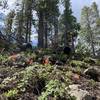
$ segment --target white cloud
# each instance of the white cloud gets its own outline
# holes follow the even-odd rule
[[[8,0],[8,5],[11,6],[12,6],[13,3],[17,1],[15,0]]]

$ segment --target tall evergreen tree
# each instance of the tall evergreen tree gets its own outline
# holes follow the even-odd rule
[[[32,12],[33,4],[33,0],[27,0],[23,1],[25,2],[25,17],[24,15],[25,19],[25,23],[26,35],[26,42],[30,42],[31,37],[30,39],[31,34],[31,30],[32,22]]]
[[[64,8],[64,12],[61,17],[60,20],[60,27],[61,25],[60,30],[63,32],[61,33],[65,33],[64,34],[62,38],[63,38],[64,45],[67,46],[71,47],[71,45],[73,49],[74,47],[74,37],[76,37],[76,35],[75,34],[78,29],[79,24],[78,26],[76,18],[72,15],[72,11],[71,7],[70,0],[63,0]]]
[[[23,38],[25,34],[24,31],[25,33],[24,29],[25,31],[24,26],[24,3],[23,2],[21,6],[21,10],[19,10],[16,14],[14,25],[15,26],[14,31],[15,34],[16,32],[16,37],[19,43],[21,43],[25,42],[25,39]]]
[[[15,28],[16,26],[15,31],[17,38],[17,40],[21,43],[22,42],[26,42],[26,43],[31,41],[31,33],[32,21],[32,17],[33,3],[34,0],[22,0],[22,2],[20,6],[20,11],[19,8],[16,14],[15,23]]]
[[[5,31],[6,35],[8,38],[9,40],[11,38],[12,32],[12,27],[13,21],[15,14],[16,13],[12,10],[7,16],[5,22]]]
[[[89,46],[91,46],[92,53],[95,57],[96,46],[97,44],[96,41],[97,43],[97,38],[98,30],[99,30],[97,26],[97,21],[99,17],[99,13],[98,8],[96,4],[97,3],[94,3],[90,6],[92,7],[85,7],[82,9],[81,20],[81,27],[82,35],[86,41]]]
[[[70,2],[70,0],[65,0],[64,3],[65,10],[64,11],[64,16],[63,14],[64,19],[65,31],[64,35],[65,37],[65,45],[68,45],[69,46],[70,39],[69,38],[71,28],[70,25],[72,21],[72,12]]]
[[[48,44],[48,32],[49,34],[48,28],[51,23],[52,23],[52,26],[53,24],[56,28],[58,26],[54,25],[57,21],[55,23],[54,20],[56,20],[58,15],[57,15],[59,11],[58,8],[57,4],[58,4],[59,1],[57,0],[48,0],[50,1],[46,0],[40,0],[38,3],[38,7],[37,5],[38,9],[37,9],[39,21],[39,25],[38,30],[39,28],[38,33],[38,47],[40,47],[45,48],[43,47],[47,48]],[[56,35],[57,37],[57,33],[59,32],[55,31],[57,32]],[[57,28],[56,29],[57,31]]]

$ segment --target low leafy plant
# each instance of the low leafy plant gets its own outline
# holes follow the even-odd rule
[[[61,100],[59,99],[70,100],[76,100],[71,98],[74,98],[72,97],[68,94],[68,91],[66,91],[66,85],[58,80],[50,80],[49,83],[45,86],[45,90],[46,91],[42,92],[41,96],[39,96],[38,100],[48,100],[49,97],[51,97],[55,100]]]
[[[84,57],[84,62],[85,62],[91,65],[96,64],[96,60],[90,57],[86,57],[85,59]]]
[[[73,67],[77,67],[77,66],[81,68],[87,68],[88,66],[85,62],[76,60],[72,60],[70,63],[71,66]]]
[[[7,61],[7,55],[1,55],[0,53],[0,63]]]
[[[96,82],[95,81],[91,79],[90,81],[89,79],[89,85],[95,88],[96,84]]]
[[[7,84],[12,84],[16,79],[16,77],[14,77],[10,78],[12,77],[8,77],[4,79],[0,85],[0,88],[5,88],[5,86],[9,85]]]
[[[100,60],[99,58],[96,62],[96,65],[100,66]]]
[[[15,88],[16,89],[9,90],[9,91],[4,93],[4,97],[5,96],[9,98],[12,98],[16,96],[18,94],[18,90]]]
[[[33,67],[30,67],[26,68],[26,70],[21,72],[22,75],[23,73],[23,77],[19,82],[17,86],[18,89],[21,89],[19,90],[23,92],[26,91],[26,86],[28,85],[29,81],[30,79],[31,81],[31,79],[35,74],[33,72]]]

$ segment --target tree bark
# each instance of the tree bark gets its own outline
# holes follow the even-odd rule
[[[38,47],[40,48],[44,48],[44,15],[43,11],[39,11],[39,24],[38,37]]]
[[[55,46],[58,46],[58,18],[55,18],[54,28],[55,32],[54,37],[55,40],[54,41]]]
[[[95,49],[94,44],[93,37],[92,33],[90,33],[91,39],[91,47],[93,55],[93,56],[97,56],[95,54]]]
[[[48,35],[47,37],[48,31],[47,22],[45,22],[45,39],[44,44],[45,42],[45,48],[49,47],[48,46]]]
[[[90,39],[91,45],[92,52],[94,57],[95,55],[95,50],[93,38],[93,32],[92,32],[89,19],[87,20],[88,22],[88,26],[90,33],[89,32],[90,36],[91,41]]]

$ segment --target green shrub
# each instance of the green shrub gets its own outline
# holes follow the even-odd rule
[[[74,98],[72,97],[68,94],[68,91],[66,91],[66,85],[62,82],[61,82],[58,80],[50,80],[49,83],[45,86],[45,90],[46,91],[42,92],[41,96],[38,97],[39,100],[48,100],[49,96],[50,97],[54,98],[54,100],[58,100],[62,99],[67,100],[76,100],[71,98]]]
[[[35,75],[34,71],[33,73],[33,66],[31,67],[29,67],[25,69],[25,70],[20,73],[21,74],[23,75],[22,79],[20,79],[18,84],[17,87],[19,89],[21,89],[19,90],[23,92],[26,91],[26,88],[29,83],[30,80],[36,76],[38,74]],[[35,80],[34,79],[34,81],[35,81]]]
[[[96,61],[90,57],[86,57],[85,59],[84,57],[84,62],[85,62],[91,65],[96,64]]]
[[[8,59],[7,55],[1,55],[0,53],[0,63],[7,61],[7,57]]]
[[[91,55],[91,51],[88,47],[88,46],[79,41],[77,42],[79,42],[75,49],[75,54],[78,58],[78,60],[83,59],[83,58]]]
[[[95,88],[96,86],[97,85],[95,81],[91,79],[91,81],[90,79],[88,84],[90,85],[90,86]]]
[[[85,62],[81,61],[73,60],[70,62],[70,64],[72,67],[76,67],[87,68],[88,66]]]
[[[5,96],[9,98],[13,98],[18,94],[18,90],[15,88],[16,89],[9,90],[9,91],[4,93],[4,97]]]
[[[100,66],[100,60],[99,58],[96,62],[96,65]]]

